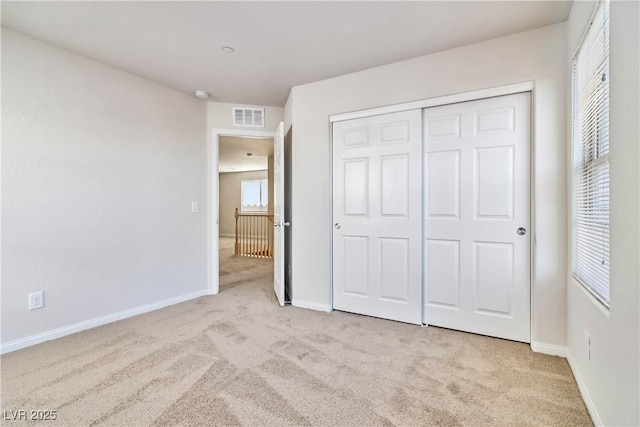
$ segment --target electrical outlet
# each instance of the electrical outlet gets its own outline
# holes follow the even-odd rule
[[[192,213],[196,213],[199,212],[199,202],[195,201],[192,201],[191,206],[191,211]]]
[[[584,333],[584,346],[585,356],[587,360],[590,360],[591,358],[590,343],[590,337],[588,332],[586,330]]]
[[[43,308],[44,306],[44,293],[45,292],[41,291],[40,292],[36,292],[32,293],[29,294],[29,310],[33,310]]]

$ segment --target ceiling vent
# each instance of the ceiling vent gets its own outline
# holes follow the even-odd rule
[[[264,108],[255,108],[233,107],[233,126],[258,127],[264,127]]]

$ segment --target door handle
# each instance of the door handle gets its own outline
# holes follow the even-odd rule
[[[335,226],[334,224],[335,229],[340,229],[341,227],[339,223],[335,223]]]
[[[290,226],[290,222],[286,221],[287,222],[283,222],[281,225],[285,227],[289,227]]]
[[[521,236],[526,234],[527,230],[525,228],[521,227],[517,229],[516,233]]]
[[[275,222],[274,225],[274,227],[279,227],[282,225],[278,222]]]

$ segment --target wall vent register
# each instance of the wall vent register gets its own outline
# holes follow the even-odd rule
[[[233,126],[256,127],[264,128],[264,108],[253,108],[237,107],[233,107]]]

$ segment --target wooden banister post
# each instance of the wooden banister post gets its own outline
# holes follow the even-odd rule
[[[234,213],[235,221],[235,242],[234,251],[235,255],[239,255],[239,246],[238,229],[238,225],[239,209],[235,207],[235,215]]]

